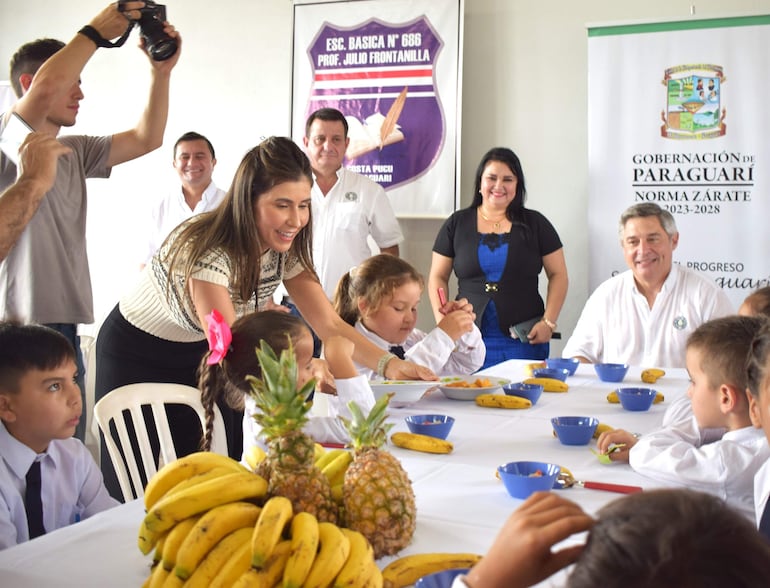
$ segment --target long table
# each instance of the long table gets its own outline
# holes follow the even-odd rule
[[[452,415],[456,420],[448,439],[455,445],[452,453],[445,455],[427,454],[391,447],[410,475],[416,495],[418,520],[413,542],[398,555],[443,551],[486,553],[503,522],[522,501],[510,497],[495,475],[496,466],[507,461],[526,460],[553,462],[569,468],[577,479],[619,483],[651,488],[659,485],[633,472],[628,465],[601,465],[587,446],[564,446],[553,436],[550,417],[567,415],[594,416],[611,426],[643,434],[659,426],[666,407],[686,393],[688,379],[685,370],[671,370],[652,387],[665,394],[665,401],[646,412],[626,412],[620,405],[607,403],[606,394],[620,385],[600,382],[591,365],[580,365],[575,375],[566,379],[571,389],[566,393],[544,393],[533,408],[522,410],[480,408],[473,403],[446,399],[437,388],[409,407],[389,409],[394,431],[407,430],[403,417],[410,414],[437,413]],[[137,530],[143,514],[142,501],[133,501],[71,526],[0,552],[0,584],[15,588],[35,588],[48,585],[80,587],[101,586],[134,588],[140,586],[149,573],[149,558],[141,555],[136,545]],[[575,487],[561,491],[591,514],[621,494]],[[519,381],[524,378],[526,361],[512,360],[484,370],[481,374]],[[630,368],[623,386],[642,386],[639,367]],[[543,582],[541,586],[556,586],[563,583],[563,573]],[[379,563],[384,565],[394,558],[383,558]]]

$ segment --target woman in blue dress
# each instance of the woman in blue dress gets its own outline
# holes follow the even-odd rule
[[[549,345],[568,289],[568,278],[562,243],[552,224],[539,212],[525,208],[526,193],[524,176],[519,159],[511,149],[498,147],[486,152],[476,172],[474,197],[470,206],[454,213],[445,221],[435,240],[429,277],[429,295],[436,319],[440,319],[438,288],[448,292],[448,280],[453,270],[457,278],[459,290],[457,297],[465,297],[472,303],[487,351],[484,368],[514,358],[543,359],[549,356]],[[544,268],[547,279],[547,293],[545,303],[539,293],[539,275]],[[528,331],[522,340],[517,335]]]

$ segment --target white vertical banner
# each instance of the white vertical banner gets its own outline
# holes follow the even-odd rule
[[[747,294],[759,287],[770,285],[770,144],[768,140],[770,84],[770,15],[632,25],[588,27],[589,177],[590,289],[626,268],[617,237],[619,213],[634,203],[653,202],[673,213],[681,234],[673,261],[710,275],[727,293],[736,309]]]
[[[307,116],[323,106],[341,110],[348,120],[350,144],[346,155],[345,166],[378,182],[385,190],[398,217],[444,218],[454,211],[459,201],[458,162],[459,143],[463,0],[359,0],[340,2],[296,3],[294,9],[294,35],[292,113],[292,137],[301,145]]]

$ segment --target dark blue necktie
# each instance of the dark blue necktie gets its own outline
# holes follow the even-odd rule
[[[40,462],[36,460],[30,468],[26,476],[25,505],[27,517],[29,533],[29,538],[33,539],[46,533],[43,523],[43,515],[41,495],[41,479]]]
[[[759,524],[759,531],[765,538],[770,543],[770,499],[768,499]]]
[[[404,360],[405,358],[405,353],[404,348],[400,345],[394,345],[390,346],[389,351],[395,355],[400,359]]]

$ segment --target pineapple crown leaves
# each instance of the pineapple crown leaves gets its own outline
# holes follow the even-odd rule
[[[381,396],[375,403],[368,415],[364,415],[359,405],[352,401],[347,404],[353,419],[340,418],[351,437],[351,445],[355,451],[368,448],[380,448],[386,443],[388,432],[395,424],[384,422],[388,415],[386,411],[393,392]]]
[[[312,405],[306,400],[315,385],[315,380],[311,379],[298,389],[297,380],[297,363],[291,339],[287,348],[282,350],[279,358],[266,341],[262,340],[255,351],[261,370],[260,378],[250,375],[246,377],[251,387],[250,394],[259,410],[254,416],[255,421],[262,427],[264,435],[269,439],[275,438],[283,433],[301,429],[308,419],[307,413]]]

